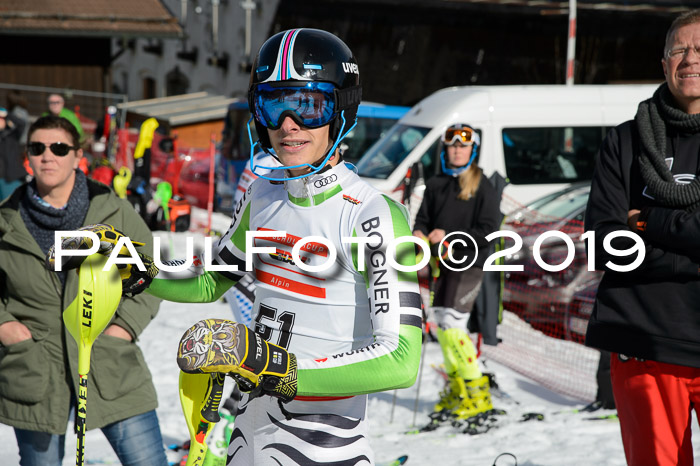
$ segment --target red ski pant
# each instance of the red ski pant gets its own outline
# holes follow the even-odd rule
[[[627,464],[634,466],[646,465],[677,466],[693,465],[693,454],[691,440],[691,410],[695,408],[696,414],[700,414],[700,369],[651,361],[640,361],[636,359],[621,360],[617,354],[613,354],[611,362],[611,375],[614,396],[620,422],[623,443]]]

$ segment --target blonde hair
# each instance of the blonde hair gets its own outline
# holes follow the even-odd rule
[[[479,187],[481,179],[482,170],[476,163],[472,163],[469,168],[458,175],[458,179],[461,190],[457,198],[463,200],[469,200],[475,195]]]

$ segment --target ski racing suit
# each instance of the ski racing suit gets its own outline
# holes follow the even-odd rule
[[[414,383],[419,365],[421,342],[421,301],[415,272],[399,272],[388,260],[394,238],[411,236],[405,209],[364,182],[341,162],[329,169],[302,179],[287,181],[255,180],[236,208],[231,227],[214,248],[211,262],[216,266],[237,266],[239,271],[203,270],[191,267],[188,273],[158,273],[148,292],[165,299],[182,302],[210,302],[216,300],[245,273],[247,249],[271,246],[270,252],[256,252],[251,259],[257,288],[253,312],[255,331],[296,355],[298,364],[297,397],[283,406],[273,397],[265,396],[251,400],[245,395],[240,405],[229,447],[228,465],[299,465],[322,464],[347,465],[375,464],[368,438],[367,411],[368,393],[408,387]],[[317,237],[300,248],[299,254],[302,264],[313,266],[332,263],[327,270],[310,272],[297,267],[292,259],[292,248],[298,240],[312,236]],[[404,265],[415,265],[415,249],[411,241],[396,245],[395,261]],[[247,243],[246,232],[268,233],[274,231],[283,232],[267,238],[257,237]],[[347,242],[353,238],[371,241],[365,246]]]

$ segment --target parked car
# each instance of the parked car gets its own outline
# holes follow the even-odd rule
[[[600,279],[600,272],[588,271],[585,244],[579,239],[583,232],[583,221],[590,188],[589,183],[578,183],[539,199],[509,215],[503,229],[517,233],[523,240],[522,248],[504,257],[506,265],[523,265],[523,271],[506,271],[503,298],[504,309],[514,312],[537,329],[556,338],[569,339],[568,310],[575,294]],[[572,263],[562,271],[555,272],[547,271],[535,262],[534,245],[538,237],[544,233],[552,230],[562,232],[571,238],[574,244],[574,258]],[[566,259],[569,249],[561,239],[553,238],[543,242],[539,251],[540,258],[549,265],[558,265]],[[506,247],[513,246],[513,241],[506,241]]]
[[[596,295],[601,276],[596,276],[585,287],[574,293],[571,301],[567,309],[566,324],[566,339],[582,343],[584,342],[589,319],[592,313]]]

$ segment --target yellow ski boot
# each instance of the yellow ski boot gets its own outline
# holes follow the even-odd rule
[[[481,377],[473,380],[466,380],[465,384],[467,395],[462,401],[458,407],[452,411],[453,421],[453,426],[461,428],[463,432],[473,435],[486,432],[491,429],[496,424],[497,420],[496,416],[505,414],[505,411],[494,409],[491,399],[489,378],[486,374]]]
[[[453,419],[453,411],[461,405],[465,397],[468,397],[464,379],[460,377],[454,373],[448,375],[448,379],[443,390],[440,393],[440,400],[435,404],[433,412],[429,414],[430,422],[418,431],[425,432],[434,430],[444,423]]]
[[[444,388],[440,393],[440,399],[436,404],[433,411],[436,413],[449,413],[458,407],[467,394],[467,390],[465,386],[465,381],[454,373],[448,375],[448,379]]]

